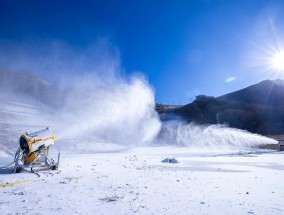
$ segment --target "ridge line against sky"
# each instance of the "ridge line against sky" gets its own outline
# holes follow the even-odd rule
[[[78,62],[72,72],[79,74],[90,68],[93,64],[94,59],[98,61],[107,59],[106,63],[115,68],[121,68],[123,74],[127,75],[139,72],[145,75],[155,90],[157,102],[183,104],[192,101],[196,95],[203,94],[213,96],[219,96],[248,86],[266,79],[284,78],[284,73],[268,66],[267,59],[276,51],[284,50],[284,28],[282,20],[284,20],[284,1],[276,0],[251,0],[229,1],[214,0],[172,1],[168,0],[162,1],[133,1],[127,0],[119,1],[101,0],[76,2],[71,1],[1,0],[0,5],[0,68],[7,68],[23,70],[43,70],[42,68],[55,68],[57,64],[50,66],[54,61],[66,61],[62,65],[68,64],[68,60]],[[40,74],[52,80],[56,78],[45,70]],[[45,62],[37,60],[44,55],[48,57]],[[102,41],[103,45],[96,47]],[[51,46],[54,50],[50,52]]]

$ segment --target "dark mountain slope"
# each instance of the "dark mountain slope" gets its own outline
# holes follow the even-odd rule
[[[220,97],[220,98],[228,100],[232,100],[249,103],[266,105],[271,106],[284,105],[284,81],[279,79],[274,81],[270,80],[266,80],[259,83],[238,91],[230,93]]]
[[[280,80],[274,81],[264,81],[252,86],[217,98],[204,96],[197,96],[195,101],[179,108],[162,112],[161,114],[174,114],[180,116],[189,122],[195,122],[201,124],[227,124],[231,127],[247,130],[251,132],[266,135],[284,134],[284,82]]]

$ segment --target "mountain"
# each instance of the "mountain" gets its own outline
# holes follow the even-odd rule
[[[12,95],[10,96],[16,95],[17,98],[22,98],[32,99],[36,102],[39,102],[49,106],[55,107],[59,105],[58,102],[61,100],[57,98],[60,92],[55,86],[37,76],[36,74],[29,72],[20,72],[0,70],[0,85],[1,95]]]
[[[157,109],[161,116],[161,119],[168,119],[163,115],[173,115],[178,116],[189,122],[194,122],[200,124],[226,124],[231,127],[237,128],[264,135],[277,135],[284,134],[284,80],[266,80],[254,85],[250,86],[244,89],[215,98],[202,95],[196,97],[195,101],[186,105],[172,109],[162,108]]]
[[[259,83],[238,91],[230,93],[220,97],[221,98],[223,99],[249,103],[265,105],[269,106],[273,106],[284,105],[284,81],[279,79],[273,81],[271,80],[266,80]]]

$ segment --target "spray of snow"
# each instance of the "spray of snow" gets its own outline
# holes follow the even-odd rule
[[[94,138],[98,140],[128,145],[137,145],[152,142],[155,137],[158,133],[160,128],[160,123],[158,115],[155,111],[154,93],[145,80],[140,76],[134,76],[128,81],[121,78],[117,78],[110,81],[105,81],[98,77],[94,77],[88,76],[88,78],[84,78],[77,81],[68,94],[63,106],[57,114],[56,126],[60,128],[58,138]]]
[[[229,149],[234,150],[239,150],[250,149],[263,144],[276,144],[278,141],[259,135],[255,134],[242,130],[228,127],[224,125],[213,125],[205,126],[197,125],[193,123],[187,124],[179,120],[177,121],[173,120],[165,123],[164,124],[159,135],[158,141],[163,144],[172,145],[183,146],[208,150],[212,149],[214,150],[218,149],[225,150]]]

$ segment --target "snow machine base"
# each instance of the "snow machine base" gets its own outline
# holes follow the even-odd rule
[[[51,170],[58,170],[59,166],[60,154],[59,152],[58,155],[57,162],[56,162],[52,159],[50,159],[44,152],[42,157],[44,159],[38,160],[35,159],[31,164],[22,163],[20,158],[16,159],[15,165],[14,168],[14,173],[19,173],[22,171],[29,171],[34,172],[38,171]]]

